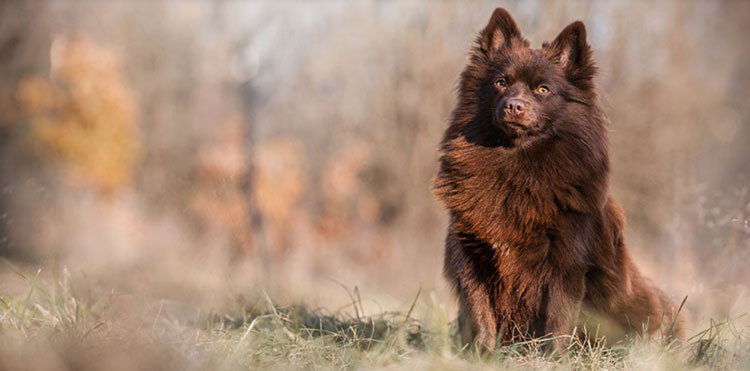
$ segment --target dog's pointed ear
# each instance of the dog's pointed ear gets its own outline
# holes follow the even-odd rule
[[[520,31],[513,18],[505,8],[496,8],[491,17],[488,24],[479,34],[479,42],[480,50],[484,52],[488,55],[492,55],[499,50],[510,45],[513,39],[522,39]]]
[[[564,28],[554,41],[550,44],[543,46],[550,51],[553,60],[558,63],[565,70],[568,77],[572,82],[581,82],[592,79],[596,71],[592,56],[592,51],[586,40],[586,30],[584,24],[580,21],[576,21]]]

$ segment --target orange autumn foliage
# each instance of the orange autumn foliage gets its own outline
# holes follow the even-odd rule
[[[58,36],[51,49],[51,79],[36,75],[25,78],[17,86],[16,95],[29,126],[29,137],[47,160],[61,168],[67,180],[105,192],[115,191],[131,185],[134,168],[141,156],[141,146],[138,139],[137,120],[138,108],[134,94],[126,82],[121,64],[116,56],[108,50],[83,37],[66,38]]]

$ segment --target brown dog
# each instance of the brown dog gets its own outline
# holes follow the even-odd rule
[[[666,295],[642,277],[629,255],[623,239],[624,217],[620,206],[608,196],[609,159],[606,123],[592,78],[596,71],[583,23],[575,22],[566,27],[552,43],[545,43],[541,49],[531,49],[508,12],[498,7],[478,38],[459,83],[457,103],[441,146],[440,169],[434,184],[435,193],[450,211],[451,220],[446,241],[444,273],[454,288],[460,302],[459,323],[462,340],[493,349],[499,334],[503,343],[547,335],[571,335],[583,305],[620,326],[625,331],[646,331],[652,334],[664,325],[678,335],[682,328],[673,326],[678,311]],[[555,340],[558,345],[565,341],[563,337]]]

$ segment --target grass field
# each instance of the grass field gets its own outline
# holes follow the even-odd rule
[[[544,356],[539,347],[549,338],[499,348],[491,355],[481,355],[471,349],[458,348],[454,320],[432,295],[417,292],[407,310],[396,312],[365,313],[359,291],[355,287],[349,291],[351,305],[334,310],[297,305],[278,307],[263,289],[255,289],[235,305],[223,306],[219,311],[196,308],[212,308],[211,303],[195,306],[186,302],[141,297],[92,284],[82,288],[74,287],[65,268],[58,274],[14,272],[27,286],[17,293],[0,295],[0,370],[91,370],[173,369],[177,370],[310,369],[378,369],[401,370],[472,369],[635,369],[750,369],[750,328],[739,326],[743,318],[711,322],[704,330],[691,333],[688,341],[665,343],[659,339],[632,338],[611,346],[573,341],[566,352]]]

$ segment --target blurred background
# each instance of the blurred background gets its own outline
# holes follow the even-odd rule
[[[750,22],[750,2],[744,1],[490,1],[471,2],[385,1],[5,1],[0,1],[0,258],[0,292],[25,287],[14,272],[65,267],[79,280],[158,297],[201,302],[209,298],[231,301],[251,287],[264,287],[275,300],[336,307],[351,300],[344,288],[358,287],[369,309],[406,307],[420,288],[452,311],[455,306],[441,275],[446,213],[430,193],[431,179],[437,170],[437,148],[454,102],[454,87],[475,36],[496,6],[507,7],[534,48],[555,37],[570,21],[584,20],[600,71],[596,79],[609,117],[612,167],[611,191],[627,212],[629,246],[643,271],[679,301],[686,295],[695,320],[745,313],[749,305],[750,259],[750,45],[746,40]]]

